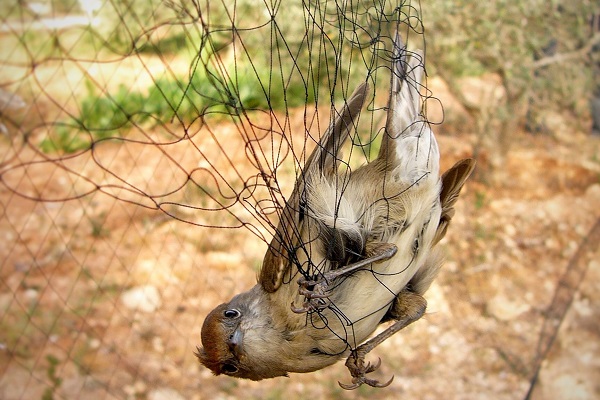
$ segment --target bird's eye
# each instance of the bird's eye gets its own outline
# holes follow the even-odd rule
[[[227,374],[233,374],[237,372],[238,370],[238,369],[235,365],[226,363],[228,364],[222,364],[222,371]]]
[[[232,319],[237,318],[240,316],[240,312],[238,310],[234,309],[229,309],[224,311],[224,316],[227,318]]]

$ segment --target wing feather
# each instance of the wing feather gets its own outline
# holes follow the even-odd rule
[[[293,261],[290,252],[295,246],[300,237],[299,227],[301,222],[304,207],[303,198],[306,185],[306,179],[315,168],[326,174],[333,174],[337,169],[339,160],[338,153],[346,140],[368,96],[370,89],[368,82],[364,82],[356,88],[340,112],[335,114],[330,125],[307,160],[303,170],[298,177],[294,189],[283,210],[277,230],[271,242],[264,258],[258,281],[268,293],[274,293],[282,284],[285,276],[290,272]]]
[[[476,163],[474,159],[463,159],[457,163],[442,175],[442,188],[440,194],[440,201],[442,209],[439,225],[434,238],[433,245],[439,242],[445,235],[450,222],[455,213],[454,206],[457,200],[461,190],[464,184],[473,171]]]

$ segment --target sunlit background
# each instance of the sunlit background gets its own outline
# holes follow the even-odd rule
[[[591,231],[600,213],[600,7],[593,1],[493,0],[489,1],[314,1],[2,0],[0,14],[0,399],[233,399],[237,398],[524,399],[540,366],[533,399],[592,399],[600,397],[600,264],[597,250],[600,232]],[[194,357],[203,318],[215,306],[253,285],[280,209],[306,157],[328,125],[333,105],[337,108],[359,83],[369,79],[375,90],[347,153],[350,167],[370,161],[377,152],[388,92],[391,35],[398,26],[410,50],[425,48],[427,78],[423,95],[426,111],[440,145],[443,171],[461,158],[475,157],[479,165],[458,203],[456,215],[443,244],[448,259],[428,295],[428,315],[378,347],[370,357],[383,359],[375,378],[396,378],[389,388],[343,391],[337,383],[350,381],[343,361],[322,371],[259,382],[212,376]]]

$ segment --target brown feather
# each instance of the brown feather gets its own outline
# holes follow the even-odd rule
[[[285,244],[293,247],[299,236],[298,228],[300,221],[300,196],[305,188],[307,176],[316,168],[327,174],[333,174],[338,168],[338,153],[346,140],[368,96],[370,89],[369,84],[365,82],[357,87],[340,112],[335,115],[332,122],[309,157],[305,164],[304,169],[298,177],[293,191],[281,215],[279,225],[266,253],[258,279],[258,283],[262,285],[266,292],[273,293],[281,286],[284,276],[290,272],[291,263],[289,259]]]
[[[464,184],[474,169],[476,162],[472,159],[463,159],[457,163],[442,175],[442,188],[440,194],[440,200],[442,211],[440,218],[440,222],[434,238],[433,245],[439,242],[445,235],[450,222],[455,213],[454,206],[457,200],[461,190]]]
[[[337,171],[338,163],[339,159],[338,155],[339,151],[347,139],[356,119],[360,113],[361,110],[370,91],[370,85],[366,82],[362,82],[355,90],[347,101],[339,114],[333,116],[333,120],[329,127],[322,137],[319,143],[309,158],[304,169],[305,173],[313,168],[313,164],[318,159],[318,166],[321,171],[331,173]]]
[[[223,317],[223,313],[227,308],[227,304],[221,304],[208,314],[205,320],[203,328],[201,332],[201,339],[203,344],[203,348],[197,348],[196,356],[202,364],[211,370],[216,376],[221,373],[221,366],[224,360],[226,360],[229,353],[229,349],[223,338],[225,336],[224,327],[222,323]]]
[[[287,272],[290,263],[287,254],[283,245],[274,238],[273,239],[265,255],[259,277],[259,282],[267,293],[274,293],[281,285],[283,280],[283,275]]]

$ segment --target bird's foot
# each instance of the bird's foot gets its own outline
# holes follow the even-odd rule
[[[317,278],[310,280],[303,276],[298,280],[299,288],[299,294],[305,297],[302,307],[295,307],[293,303],[291,306],[292,311],[298,313],[305,313],[311,311],[319,312],[331,305],[328,298],[330,294],[329,283],[341,276],[350,274],[360,269],[367,267],[373,263],[378,263],[389,259],[397,253],[397,246],[391,243],[373,242],[366,245],[366,258],[359,261],[334,270],[330,270],[322,274]]]
[[[353,352],[348,358],[345,364],[353,378],[351,384],[346,384],[339,382],[338,383],[344,390],[353,390],[359,388],[363,383],[373,387],[381,388],[389,386],[395,377],[393,375],[390,380],[384,383],[382,383],[377,380],[369,378],[365,375],[378,369],[381,364],[381,359],[378,359],[377,363],[373,364],[367,361],[366,366],[364,359],[365,355],[360,352]]]
[[[292,311],[296,313],[317,312],[321,311],[329,306],[330,302],[328,298],[329,296],[328,289],[329,287],[327,279],[313,280],[309,280],[304,277],[301,277],[298,282],[299,286],[299,294],[305,297],[305,299],[301,307],[297,307],[292,303],[291,307]]]

